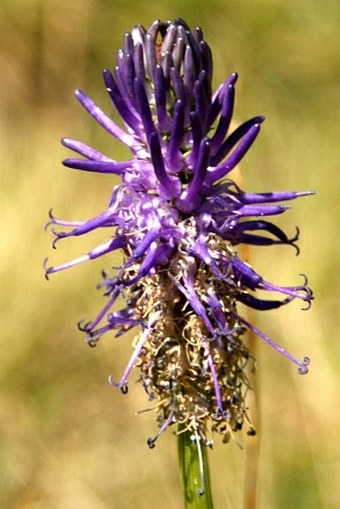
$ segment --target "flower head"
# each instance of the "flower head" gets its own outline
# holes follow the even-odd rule
[[[67,159],[62,163],[69,168],[119,175],[122,182],[114,187],[107,209],[98,216],[83,222],[61,221],[52,215],[50,220],[56,240],[85,234],[99,228],[107,228],[109,240],[84,255],[63,265],[45,268],[48,275],[118,250],[124,252],[125,262],[117,269],[110,267],[102,274],[107,302],[94,321],[82,326],[90,345],[94,346],[103,334],[113,330],[119,335],[137,326],[139,330],[135,339],[133,353],[120,380],[110,382],[126,393],[129,374],[134,366],[139,368],[141,381],[150,400],[154,400],[160,429],[156,437],[172,423],[181,423],[199,434],[204,443],[209,443],[214,432],[228,433],[240,429],[245,421],[253,432],[246,413],[245,394],[249,385],[244,369],[252,355],[241,339],[248,328],[298,366],[299,373],[307,372],[308,358],[299,361],[247,321],[238,311],[238,302],[259,310],[275,309],[298,298],[308,308],[313,298],[305,277],[298,286],[280,287],[267,281],[243,260],[236,247],[243,244],[266,246],[277,244],[296,246],[298,232],[290,238],[267,218],[283,213],[288,207],[281,204],[312,192],[282,192],[250,193],[244,191],[228,176],[256,139],[264,119],[261,115],[250,119],[232,131],[231,127],[237,73],[233,74],[212,94],[212,55],[200,28],[191,31],[182,19],[165,23],[156,20],[146,32],[140,25],[125,35],[123,48],[119,50],[114,71],[104,70],[104,81],[111,101],[123,121],[124,127],[117,126],[82,90],[75,91],[78,101],[102,127],[131,150],[131,160],[119,162],[78,141],[64,138],[63,145],[84,157]],[[277,292],[281,297],[275,300],[262,298],[265,292]],[[125,307],[117,309],[118,297],[124,297]],[[148,441],[151,448],[155,438]]]

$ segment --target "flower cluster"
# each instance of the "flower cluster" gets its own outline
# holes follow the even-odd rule
[[[215,432],[229,434],[247,424],[249,433],[255,432],[247,417],[245,395],[250,386],[244,370],[251,356],[242,339],[248,328],[298,366],[299,373],[307,372],[308,358],[299,361],[247,321],[238,311],[238,302],[259,310],[275,309],[298,298],[309,308],[313,296],[304,276],[299,286],[280,287],[267,281],[242,259],[236,248],[243,244],[266,246],[277,244],[296,246],[298,232],[290,238],[281,229],[266,218],[283,213],[288,207],[279,203],[312,194],[308,192],[247,193],[228,177],[256,139],[264,118],[259,116],[250,119],[234,130],[230,129],[233,111],[237,73],[233,74],[212,94],[212,55],[199,27],[192,32],[182,19],[169,22],[155,21],[147,31],[139,25],[125,35],[123,48],[119,50],[114,71],[104,70],[104,81],[111,101],[124,123],[124,127],[117,125],[82,90],[75,91],[78,101],[102,127],[131,150],[132,159],[120,163],[78,141],[65,137],[63,145],[84,157],[67,159],[62,163],[69,168],[119,175],[122,182],[114,187],[107,209],[98,216],[83,222],[62,221],[50,215],[50,224],[57,241],[66,237],[82,235],[99,228],[110,230],[109,239],[81,257],[59,266],[45,267],[46,276],[86,261],[120,250],[124,255],[123,266],[102,272],[107,304],[93,321],[81,326],[93,347],[105,332],[114,331],[119,335],[138,326],[132,355],[120,380],[110,382],[126,393],[130,371],[135,367],[140,370],[140,379],[150,400],[154,402],[160,429],[155,438],[148,441],[150,447],[167,427],[176,423],[193,430],[208,445]],[[275,300],[262,297],[261,292],[276,292],[282,297]],[[117,309],[118,297],[124,297],[125,308]]]

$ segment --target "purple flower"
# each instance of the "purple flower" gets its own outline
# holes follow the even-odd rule
[[[126,392],[129,375],[133,367],[139,368],[141,381],[150,400],[154,400],[160,429],[155,438],[148,440],[150,448],[163,430],[173,423],[182,423],[199,433],[204,443],[211,443],[214,432],[231,433],[247,422],[251,434],[253,429],[247,417],[244,399],[249,385],[244,369],[251,356],[241,339],[248,328],[298,366],[299,373],[306,373],[309,359],[298,360],[247,321],[238,311],[238,302],[259,310],[271,310],[299,298],[308,309],[313,298],[305,276],[298,286],[280,287],[267,281],[240,257],[236,247],[243,244],[266,246],[277,244],[296,246],[298,231],[291,237],[266,218],[284,213],[288,206],[280,204],[313,192],[281,192],[247,193],[229,178],[229,174],[246,154],[259,133],[264,117],[255,116],[234,130],[230,128],[233,111],[237,73],[233,74],[212,94],[212,55],[199,27],[192,32],[182,19],[165,23],[156,20],[147,31],[139,25],[125,35],[123,48],[118,51],[115,71],[104,70],[104,80],[111,102],[123,121],[123,128],[116,124],[81,90],[75,91],[78,101],[103,128],[131,149],[131,160],[119,162],[78,141],[64,138],[63,145],[84,157],[67,159],[62,163],[70,168],[121,176],[121,183],[114,187],[107,209],[98,216],[83,222],[62,221],[51,215],[50,225],[56,225],[54,246],[59,239],[82,235],[99,228],[108,229],[108,240],[81,257],[59,266],[45,268],[48,275],[118,250],[124,253],[125,262],[118,269],[111,266],[102,274],[107,302],[93,322],[80,326],[93,347],[105,332],[116,331],[117,336],[138,326],[133,353],[120,380],[111,384]],[[280,296],[276,299],[262,297],[267,292],[276,292]],[[124,297],[125,307],[117,308],[118,297]]]

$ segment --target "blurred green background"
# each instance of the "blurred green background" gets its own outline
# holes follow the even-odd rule
[[[6,509],[145,509],[151,506],[166,509],[183,507],[177,471],[176,439],[168,431],[150,452],[145,440],[156,431],[153,413],[134,414],[148,404],[141,389],[132,382],[126,397],[106,383],[109,373],[118,378],[131,352],[131,337],[114,340],[108,337],[94,349],[88,349],[75,323],[82,318],[91,319],[102,304],[102,294],[95,289],[105,259],[44,279],[41,261],[49,255],[55,265],[81,254],[101,237],[61,242],[55,252],[50,249],[51,235],[42,233],[51,206],[58,217],[81,220],[99,213],[106,206],[114,182],[110,177],[71,171],[61,166],[60,160],[68,155],[58,142],[62,136],[71,136],[98,147],[119,160],[124,151],[87,116],[72,95],[79,86],[110,113],[111,109],[101,82],[101,68],[112,66],[124,33],[138,23],[149,26],[154,19],[185,18],[191,27],[201,25],[214,53],[215,87],[233,71],[238,71],[236,120],[240,122],[258,113],[267,117],[261,134],[242,167],[248,191],[317,189],[317,196],[297,201],[278,223],[293,233],[295,225],[301,226],[300,257],[289,248],[252,249],[251,264],[277,284],[297,284],[300,272],[306,272],[317,297],[312,309],[305,314],[296,303],[284,309],[256,315],[257,326],[299,357],[308,355],[313,359],[308,376],[297,376],[295,367],[258,340],[257,355],[259,362],[257,404],[261,412],[260,448],[257,508],[333,509],[340,507],[339,362],[340,273],[339,268],[340,181],[339,156],[340,96],[340,4],[338,0],[181,1],[37,0],[1,0],[0,5],[0,51],[1,255],[0,430],[0,507]],[[242,449],[235,444],[217,445],[210,456],[216,508],[242,509],[248,439],[240,434]]]

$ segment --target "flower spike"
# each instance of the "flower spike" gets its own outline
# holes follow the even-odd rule
[[[53,248],[60,239],[79,236],[104,227],[108,233],[107,241],[73,260],[58,266],[44,265],[46,276],[99,257],[106,257],[109,268],[102,273],[105,304],[94,320],[78,324],[90,346],[95,346],[104,334],[114,334],[116,338],[137,327],[131,358],[118,382],[110,376],[109,382],[126,394],[131,373],[136,368],[150,402],[154,400],[159,430],[147,443],[151,449],[161,434],[173,424],[180,424],[181,430],[190,430],[200,455],[201,444],[211,446],[214,434],[229,435],[247,425],[249,435],[256,434],[247,416],[245,398],[250,386],[246,373],[247,363],[255,361],[242,339],[248,329],[296,366],[302,375],[308,371],[309,358],[300,360],[280,346],[246,319],[239,310],[239,304],[265,312],[285,306],[294,300],[301,300],[306,310],[310,307],[313,297],[306,278],[297,286],[279,286],[268,281],[243,260],[241,246],[247,244],[256,246],[291,245],[299,252],[297,245],[299,230],[290,237],[270,219],[287,211],[286,202],[312,194],[312,191],[282,191],[254,193],[244,191],[228,176],[247,153],[259,134],[264,116],[255,116],[232,129],[237,75],[233,72],[216,91],[212,92],[212,54],[200,28],[192,31],[181,18],[164,23],[157,19],[146,31],[140,24],[126,34],[113,71],[104,70],[103,77],[110,101],[122,120],[118,125],[82,91],[76,90],[76,98],[98,124],[132,151],[128,161],[118,161],[81,142],[68,138],[62,140],[63,145],[78,155],[63,161],[65,167],[117,176],[122,180],[113,189],[107,209],[88,221],[66,221],[58,219],[50,212],[49,226],[55,237]],[[112,255],[115,250],[122,253],[125,261],[117,268]],[[201,473],[201,492],[206,483]]]

